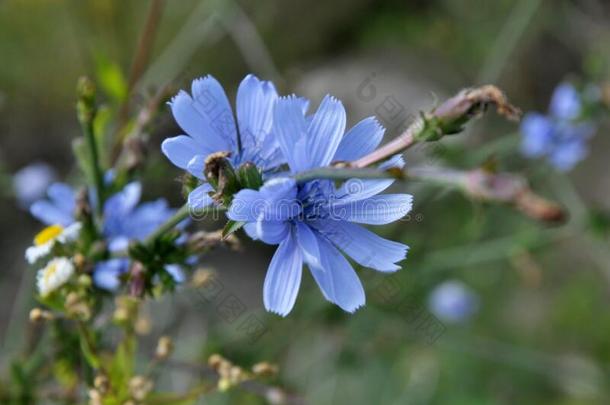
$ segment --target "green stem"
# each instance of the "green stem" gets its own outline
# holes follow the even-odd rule
[[[88,148],[89,149],[92,173],[94,177],[96,191],[97,203],[95,208],[97,214],[101,216],[105,195],[103,175],[99,162],[99,155],[93,129],[93,116],[90,118],[83,122],[82,121],[82,126]]]
[[[171,230],[178,224],[184,220],[189,216],[189,209],[187,204],[185,204],[171,217],[151,234],[147,237],[144,243],[149,244],[153,243],[154,241],[165,233]]]

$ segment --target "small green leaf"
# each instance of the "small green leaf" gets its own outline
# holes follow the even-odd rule
[[[241,228],[245,225],[245,222],[239,221],[235,221],[229,220],[225,226],[222,232],[222,238],[225,239],[233,233],[240,229]]]

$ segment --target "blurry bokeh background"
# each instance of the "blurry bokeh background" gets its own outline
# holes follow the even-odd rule
[[[265,359],[280,364],[279,383],[315,404],[541,404],[610,404],[610,267],[609,236],[610,189],[607,126],[602,126],[592,141],[590,156],[568,174],[557,173],[543,162],[526,160],[519,155],[519,127],[490,114],[439,147],[421,147],[407,153],[407,164],[433,163],[473,169],[493,156],[500,168],[525,174],[540,193],[558,201],[571,213],[567,224],[552,228],[529,220],[506,207],[484,205],[439,188],[410,183],[394,186],[415,195],[413,215],[378,232],[412,247],[401,271],[390,278],[359,268],[367,293],[367,306],[351,316],[325,302],[310,276],[305,276],[295,310],[284,320],[262,311],[262,282],[273,248],[245,241],[241,254],[217,249],[202,264],[216,270],[224,287],[222,293],[206,300],[191,292],[180,292],[149,309],[153,322],[150,343],[162,333],[171,333],[177,340],[176,359],[203,360],[215,350],[244,365]],[[346,104],[350,124],[374,114],[387,126],[386,140],[398,134],[405,121],[464,87],[494,82],[523,110],[546,111],[553,88],[564,79],[600,84],[610,78],[610,2],[599,0],[416,0],[257,1],[183,0],[165,2],[132,108],[135,112],[143,97],[163,85],[186,89],[193,78],[210,73],[221,81],[232,100],[239,82],[249,72],[275,82],[281,94],[296,92],[311,98],[315,106],[326,93],[332,93]],[[13,173],[35,162],[51,166],[57,179],[77,184],[83,180],[72,157],[71,141],[80,134],[74,111],[76,78],[85,74],[95,79],[105,95],[100,99],[112,108],[125,99],[124,91],[151,1],[4,0],[0,2],[0,324],[3,367],[20,342],[23,323],[32,304],[33,270],[26,267],[23,252],[40,226],[16,200]],[[179,132],[166,107],[157,118],[149,140],[149,160],[143,173],[145,200],[165,196],[176,206],[182,204],[178,171],[159,152],[160,141]],[[443,320],[430,305],[431,293],[441,284],[448,301],[466,296],[465,310]],[[207,403],[259,403],[262,399],[237,392],[209,398]],[[246,310],[237,322],[222,312],[225,297],[236,297]],[[181,391],[193,377],[171,372],[162,384]],[[264,334],[256,339],[244,328],[242,321],[252,315]],[[399,107],[402,115],[388,114],[388,103]],[[213,230],[213,223],[195,224]]]

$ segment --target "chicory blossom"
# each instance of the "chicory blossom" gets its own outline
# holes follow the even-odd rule
[[[470,288],[460,281],[451,280],[438,285],[430,294],[428,300],[428,306],[431,312],[442,321],[452,323],[461,323],[466,321],[478,310],[478,297]]]
[[[364,289],[354,269],[344,255],[348,256],[360,265],[384,272],[393,272],[401,268],[397,263],[405,258],[408,249],[406,245],[381,238],[360,224],[379,225],[394,222],[408,213],[412,205],[412,196],[405,194],[378,195],[393,183],[393,179],[373,180],[352,179],[337,187],[332,180],[318,179],[300,184],[294,178],[278,176],[269,180],[258,190],[244,189],[236,194],[227,215],[232,220],[245,222],[244,228],[247,234],[254,239],[278,246],[269,266],[264,284],[263,296],[265,309],[285,317],[294,306],[301,280],[302,266],[306,264],[326,299],[348,312],[353,312],[366,303]],[[334,161],[349,161],[357,159],[375,150],[383,138],[384,128],[372,117],[363,120],[345,133],[346,113],[341,102],[330,96],[325,97],[314,116],[305,116],[306,102],[302,99],[291,96],[279,99],[275,106],[273,130],[292,174],[315,168],[327,166]],[[385,167],[403,165],[402,159],[398,156],[385,163]]]
[[[13,177],[13,188],[20,207],[27,209],[34,202],[44,196],[49,185],[54,182],[56,178],[56,174],[53,168],[47,164],[42,162],[37,162],[24,167],[15,173]]]
[[[593,123],[583,118],[583,104],[581,96],[573,85],[568,83],[562,83],[554,90],[548,114],[530,113],[525,116],[521,124],[522,140],[521,149],[524,155],[531,157],[546,157],[552,165],[561,171],[569,171],[589,153],[587,143],[590,137],[595,133],[596,127]]]
[[[214,202],[209,194],[213,189],[204,177],[205,160],[211,154],[217,152],[230,152],[229,161],[235,167],[247,162],[254,163],[261,171],[267,171],[282,164],[281,155],[277,142],[270,134],[272,126],[272,108],[278,96],[274,85],[270,82],[260,80],[253,75],[246,76],[240,84],[237,92],[236,103],[237,125],[234,119],[231,105],[220,83],[210,75],[192,81],[191,95],[182,90],[171,100],[170,104],[173,115],[178,124],[186,134],[166,139],[162,144],[162,151],[173,164],[185,170],[202,181],[201,185],[191,192],[188,198],[188,203],[191,209],[201,210]]]
[[[169,207],[167,202],[163,198],[155,201],[139,204],[141,196],[141,186],[139,182],[133,182],[128,184],[119,192],[108,198],[104,204],[103,211],[102,231],[110,252],[117,252],[126,249],[131,240],[142,241],[158,227],[173,215],[175,210]],[[48,194],[49,199],[35,202],[30,208],[31,214],[51,228],[59,226],[70,230],[77,223],[75,218],[76,200],[76,194],[70,186],[62,183],[55,183],[49,187]],[[97,263],[93,273],[94,282],[100,289],[115,290],[120,286],[119,276],[127,271],[129,267],[129,258],[116,258]]]

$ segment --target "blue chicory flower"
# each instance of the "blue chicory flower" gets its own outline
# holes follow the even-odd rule
[[[292,178],[279,176],[267,181],[259,191],[244,189],[235,195],[228,213],[229,219],[246,222],[244,229],[249,236],[266,243],[279,245],[270,263],[264,284],[263,298],[266,310],[285,316],[293,309],[300,285],[303,262],[307,265],[326,299],[348,312],[353,312],[365,303],[365,294],[360,280],[344,254],[359,264],[383,272],[393,272],[401,267],[396,264],[406,257],[408,246],[382,238],[358,224],[382,225],[398,220],[411,211],[412,197],[406,194],[377,195],[394,183],[392,179],[376,180],[351,179],[337,188],[332,180],[319,179],[299,184]],[[329,165],[332,161],[357,159],[373,151],[381,141],[385,129],[373,118],[364,119],[344,134],[346,123],[346,113],[341,102],[329,96],[325,97],[314,116],[305,116],[307,101],[291,96],[279,99],[275,106],[273,130],[292,173]],[[386,167],[403,165],[401,157],[397,156],[386,163]]]
[[[451,280],[443,283],[435,287],[428,297],[428,307],[432,313],[442,321],[452,323],[462,323],[468,320],[478,309],[478,297],[470,288],[460,281]]]
[[[126,249],[130,240],[142,241],[158,227],[173,215],[175,210],[169,207],[165,199],[139,204],[141,194],[141,183],[133,182],[128,184],[119,192],[108,198],[104,204],[103,213],[102,233],[111,252],[116,252]],[[32,215],[47,225],[58,224],[65,227],[75,223],[76,196],[75,192],[68,184],[56,183],[49,187],[47,194],[49,198],[35,202],[30,208]],[[93,280],[97,287],[109,290],[116,290],[120,284],[118,277],[129,269],[129,260],[125,258],[117,258],[98,263],[94,269]]]
[[[31,204],[44,196],[46,191],[50,184],[54,182],[56,178],[56,174],[52,167],[45,163],[41,162],[37,162],[29,165],[16,172],[13,177],[13,188],[20,207],[27,209]]]
[[[581,96],[572,84],[562,83],[555,90],[550,104],[549,113],[545,115],[538,113],[530,113],[525,116],[521,125],[521,130],[523,134],[521,148],[523,154],[529,157],[546,157],[554,167],[561,171],[567,171],[571,169],[579,162],[586,157],[588,150],[587,142],[597,129],[593,123],[582,119],[582,112],[583,106]]]
[[[278,96],[274,85],[270,82],[260,80],[253,75],[247,75],[239,85],[236,100],[237,126],[234,119],[230,103],[220,83],[210,75],[192,81],[191,95],[181,90],[170,102],[173,115],[179,125],[186,134],[166,139],[162,144],[162,151],[173,164],[202,180],[202,184],[190,193],[187,204],[193,209],[201,209],[213,203],[209,194],[213,189],[204,176],[205,159],[212,153],[224,151],[231,153],[229,160],[235,167],[249,161],[265,172],[283,163],[277,142],[270,134],[272,126],[272,108]]]

